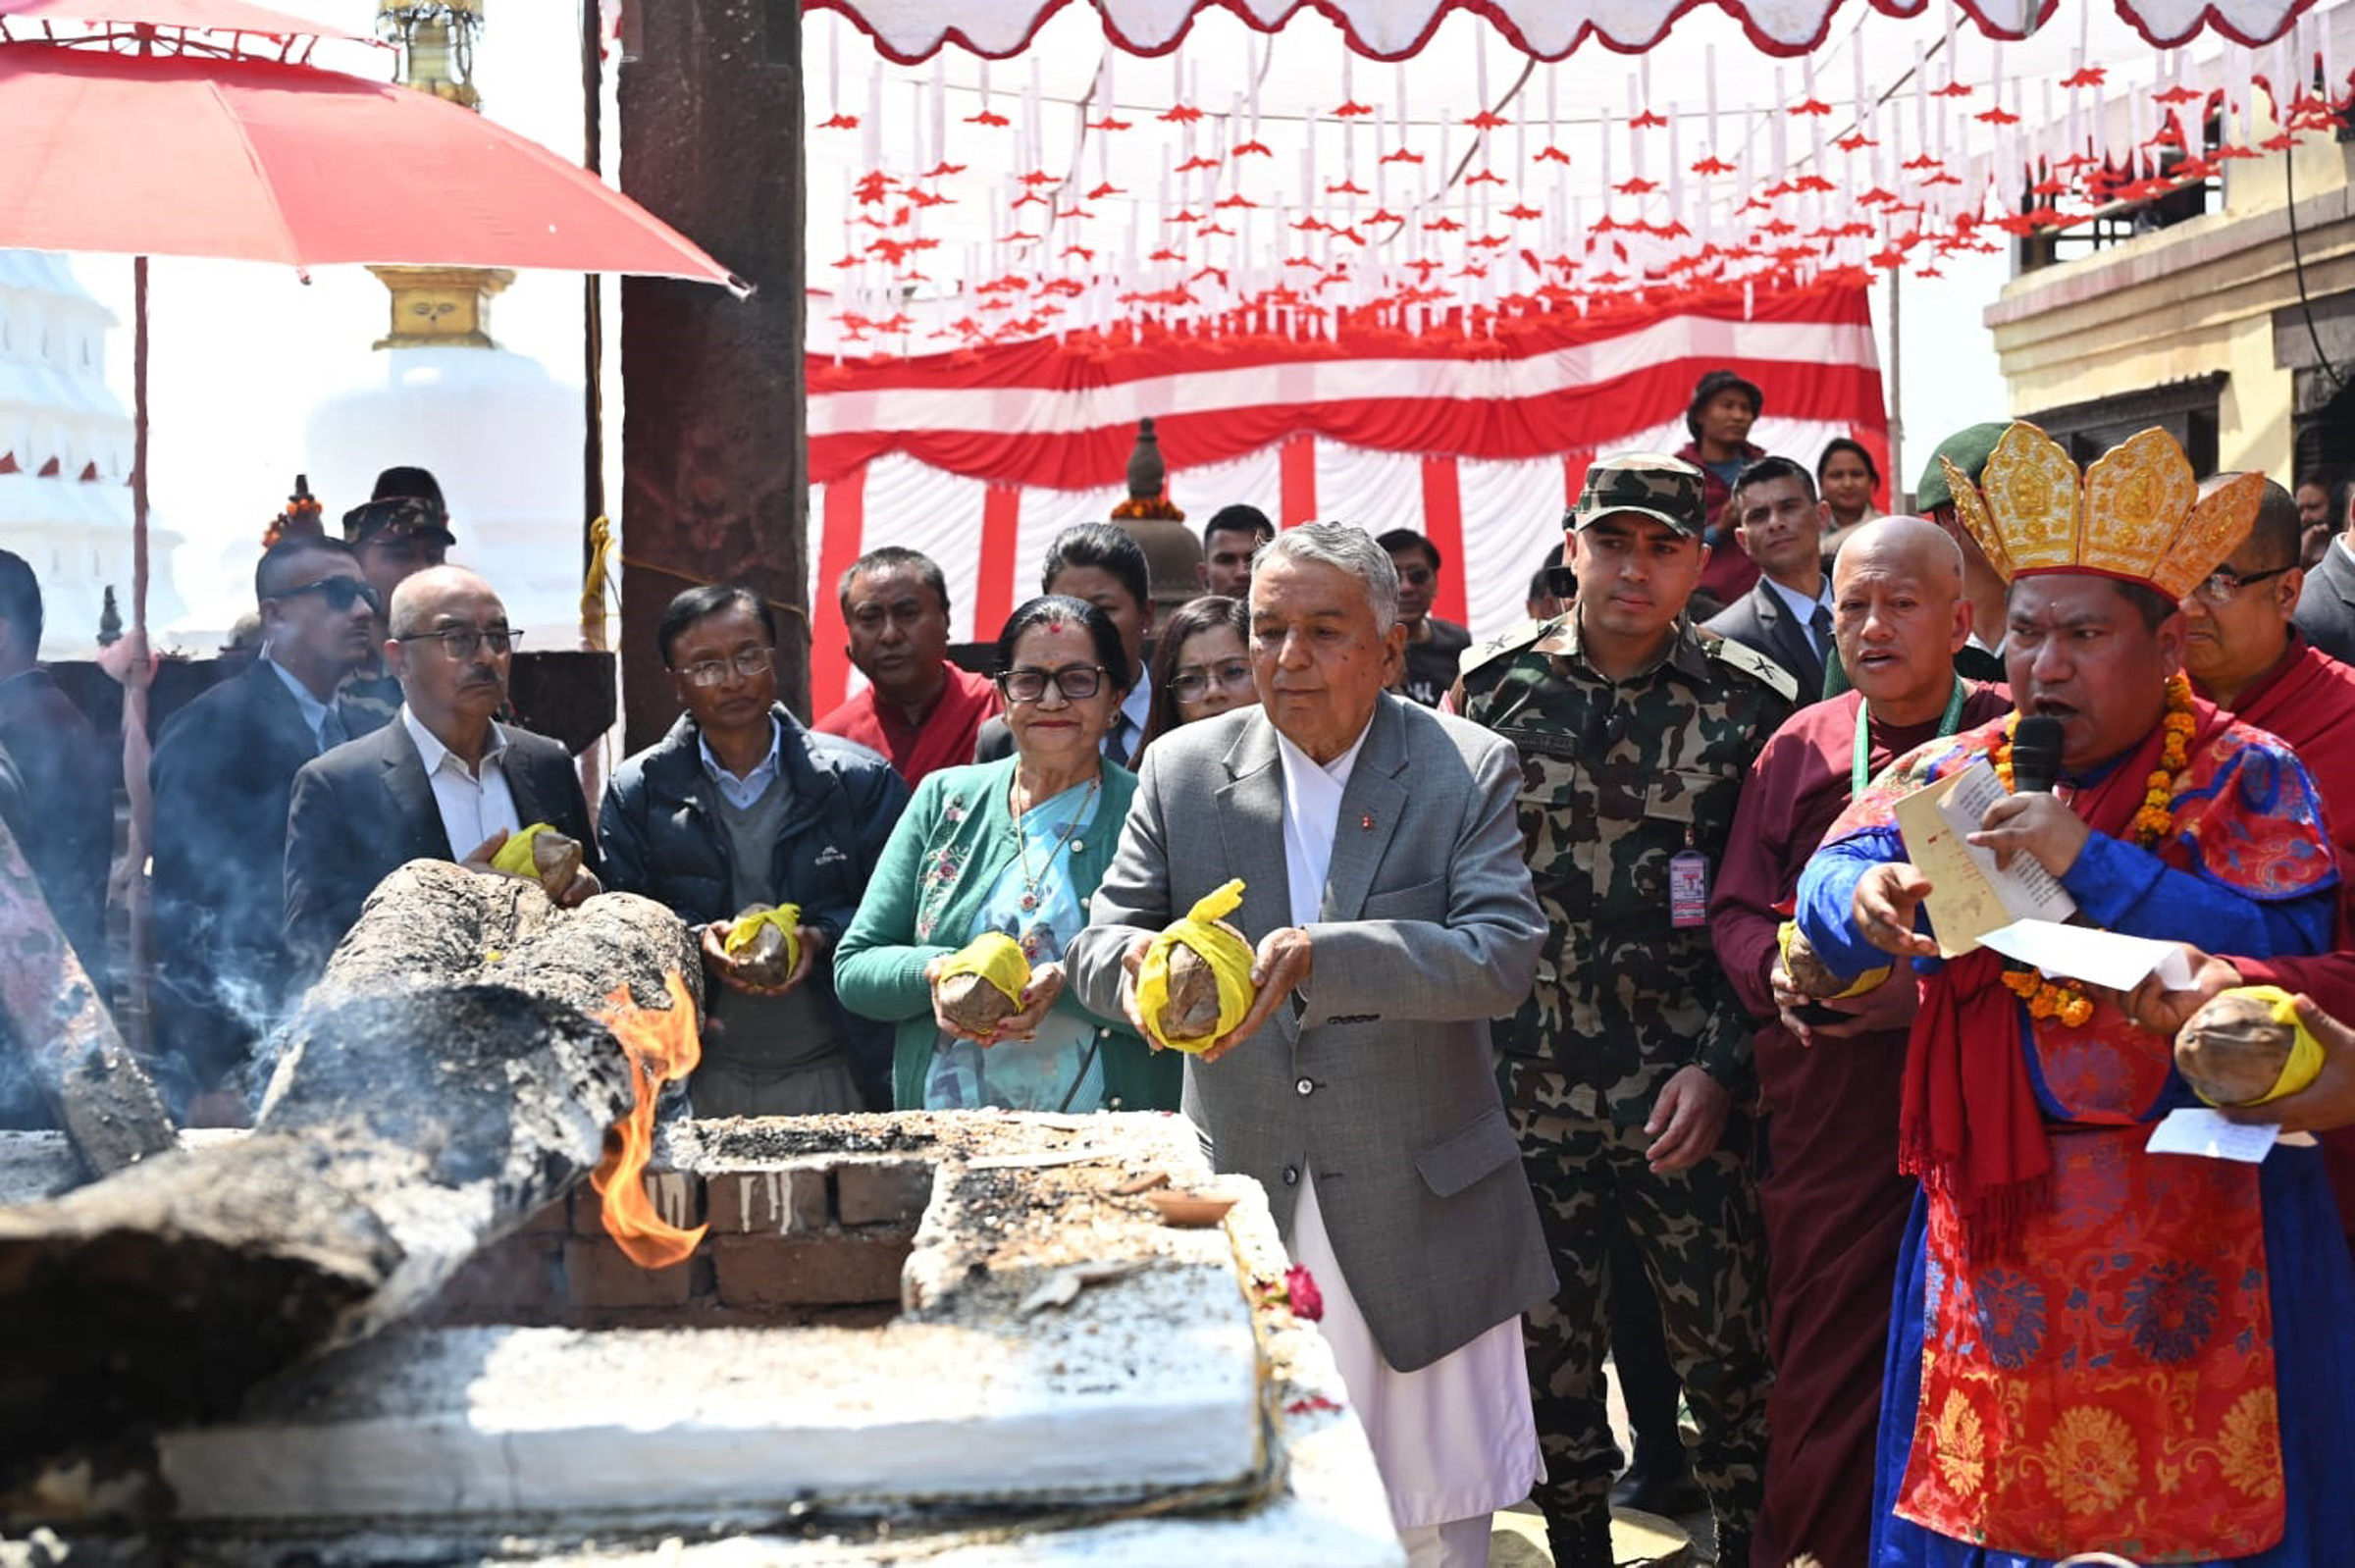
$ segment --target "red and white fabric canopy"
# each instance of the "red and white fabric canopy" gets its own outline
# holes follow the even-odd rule
[[[1626,53],[1650,47],[1694,5],[1694,0],[1319,0],[1318,9],[1335,20],[1356,51],[1378,59],[1401,59],[1420,51],[1451,11],[1483,17],[1511,47],[1542,59],[1560,59],[1592,37]],[[977,6],[969,0],[806,0],[806,9],[840,11],[872,36],[876,50],[901,64],[917,63],[952,45],[982,56],[1002,59],[1021,52],[1067,0],[1014,0]],[[2245,43],[2271,42],[2311,0],[2116,0],[2116,13],[2154,47],[2182,43],[2206,26]],[[1296,18],[1300,0],[1094,0],[1108,37],[1132,54],[1155,55],[1178,47],[1200,12],[1224,11],[1270,32]],[[1823,42],[1841,0],[1717,0],[1762,52],[1799,55]],[[2013,0],[1957,0],[1974,25],[1991,35],[2017,37],[2027,30],[2035,11]],[[1921,0],[1870,0],[1875,7],[1898,17],[1918,12]]]
[[[1521,618],[1526,588],[1596,452],[1676,448],[1688,439],[1681,420],[1694,383],[1707,368],[1734,368],[1763,389],[1767,406],[1753,439],[1809,464],[1833,436],[1855,435],[1887,466],[1884,407],[1863,289],[1853,286],[1706,302],[1525,328],[1507,340],[1360,335],[1312,345],[1271,336],[1049,342],[859,366],[811,361],[809,377],[814,706],[822,711],[849,689],[834,585],[860,553],[887,543],[923,549],[944,568],[957,637],[984,641],[1037,585],[1037,565],[1054,534],[1074,522],[1105,519],[1118,499],[1138,415],[1154,414],[1172,498],[1195,527],[1228,502],[1251,502],[1286,526],[1315,516],[1428,533],[1445,557],[1438,612],[1488,634]]]
[[[1410,332],[1452,310],[1475,337],[1493,322],[1583,310],[1611,297],[1658,305],[1726,286],[1772,288],[1939,271],[1941,261],[2049,230],[2067,231],[2335,130],[2355,39],[2355,6],[2180,8],[2165,37],[2211,19],[2182,48],[2156,49],[2104,0],[2056,1],[2025,38],[1982,31],[1979,13],[1943,0],[1909,17],[1856,7],[1796,61],[1761,57],[1744,30],[1755,18],[1701,6],[1661,33],[1673,6],[1631,2],[1591,14],[1648,21],[1614,35],[1645,52],[1533,59],[1510,5],[1436,8],[1431,1],[1201,10],[1179,0],[1139,8],[1162,22],[1146,36],[1138,12],[1073,6],[981,47],[1032,46],[1011,66],[945,50],[917,68],[879,59],[861,26],[896,50],[922,12],[858,0],[855,21],[819,10],[806,18],[811,342],[828,353],[903,356],[1139,323],[1326,339],[1351,316]],[[1411,62],[1374,64],[1357,51],[1370,20],[1413,12],[1429,26],[1380,34],[1418,47]],[[1178,38],[1166,58],[1139,61],[1118,44]],[[960,2],[972,26],[1007,26],[998,9]],[[1796,39],[1821,31],[1823,6],[1756,8],[1810,16]],[[1530,0],[1529,16],[1581,9]]]

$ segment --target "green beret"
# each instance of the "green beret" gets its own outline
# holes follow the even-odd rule
[[[1977,483],[1996,444],[2009,426],[2009,421],[1975,424],[1948,437],[1930,457],[1915,488],[1914,504],[1917,511],[1925,513],[1935,507],[1954,504],[1952,494],[1940,458],[1952,463]]]

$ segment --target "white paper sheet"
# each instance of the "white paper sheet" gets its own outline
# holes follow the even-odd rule
[[[2122,991],[2128,990],[2156,971],[2171,989],[2187,989],[2194,976],[2176,944],[2040,919],[2020,919],[1982,934],[1980,942],[2009,958],[2033,966],[2050,978],[2076,980]]]
[[[2209,1157],[2254,1164],[2263,1162],[2279,1135],[2279,1127],[2270,1124],[2244,1124],[2228,1121],[2218,1112],[2207,1108],[2182,1108],[2170,1113],[2155,1127],[2145,1147],[2149,1153]]]

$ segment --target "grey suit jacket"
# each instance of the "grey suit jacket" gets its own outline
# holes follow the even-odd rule
[[[1808,699],[1825,688],[1824,659],[1816,653],[1808,627],[1792,616],[1787,605],[1762,575],[1748,593],[1704,623],[1705,629],[1742,644],[1776,663],[1794,678],[1803,697]]]
[[[398,721],[319,755],[295,775],[287,818],[284,853],[284,936],[298,986],[315,981],[335,947],[350,929],[367,898],[386,874],[415,859],[451,860],[476,846],[451,846],[416,745]],[[579,779],[565,747],[551,739],[505,724],[507,747],[498,764],[510,790],[521,825],[545,821],[583,844],[585,864],[598,869],[596,843]]]
[[[2333,539],[2322,561],[2308,572],[2293,618],[2294,623],[2312,645],[2342,662],[2355,663],[2355,558],[2350,558],[2342,537]]]
[[[1530,989],[1544,932],[1513,810],[1521,771],[1511,747],[1486,730],[1384,695],[1346,789],[1320,921],[1309,926],[1313,973],[1300,998],[1215,1064],[1187,1061],[1183,1109],[1209,1139],[1217,1168],[1257,1177],[1287,1234],[1302,1173],[1314,1172],[1321,1216],[1383,1356],[1401,1372],[1423,1368],[1555,1291],[1538,1214],[1492,1074],[1488,1019],[1517,1008]],[[1123,955],[1140,930],[1159,930],[1231,876],[1246,880],[1243,904],[1230,920],[1255,942],[1292,921],[1282,826],[1282,775],[1274,728],[1258,706],[1181,727],[1149,748],[1118,852],[1092,902],[1092,922],[1067,949],[1067,972],[1088,1008],[1119,1014]]]

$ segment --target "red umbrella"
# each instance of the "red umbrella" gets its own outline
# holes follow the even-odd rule
[[[619,192],[535,142],[456,105],[411,89],[295,63],[185,53],[119,54],[40,42],[0,43],[0,234],[13,245],[43,249],[197,256],[283,262],[302,270],[319,263],[408,263],[613,272],[699,280],[745,289],[718,262]]]
[[[141,863],[151,812],[145,778],[144,637],[147,582],[146,261],[153,254],[277,261],[304,270],[318,263],[435,264],[620,273],[682,278],[751,290],[701,249],[595,177],[497,124],[429,94],[305,65],[240,53],[250,38],[269,36],[284,54],[301,54],[322,28],[235,0],[0,0],[0,240],[19,247],[134,255],[133,664],[126,674],[126,780],[132,806],[131,865]],[[144,977],[144,896],[138,876],[131,878],[132,975]],[[51,19],[88,19],[96,11],[97,35],[70,40]],[[38,22],[45,37],[26,40],[5,32],[8,22]],[[230,34],[227,46],[190,39],[190,29]]]

